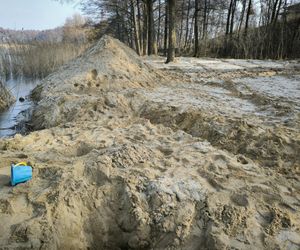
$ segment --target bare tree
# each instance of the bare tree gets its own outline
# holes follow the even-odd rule
[[[175,57],[175,48],[184,55],[203,56],[203,55],[245,58],[276,58],[300,56],[297,48],[300,47],[299,36],[300,31],[297,19],[292,19],[290,14],[295,0],[217,0],[179,0],[175,1],[163,0],[81,0],[84,12],[97,24],[103,22],[107,24],[106,32],[116,37],[136,50],[138,54],[157,54],[157,48],[163,47],[163,54],[171,59]],[[176,33],[180,38],[176,44]]]
[[[175,13],[176,5],[176,0],[168,0],[169,19],[169,43],[168,50],[167,59],[166,63],[173,62],[175,59],[175,54],[176,38],[175,19],[176,11]]]
[[[135,47],[138,54],[139,55],[141,55],[140,42],[139,29],[137,20],[136,15],[136,8],[133,0],[130,0],[131,11],[133,27],[134,29],[134,33]]]
[[[199,52],[199,25],[198,27],[199,19],[198,21],[199,17],[199,0],[195,0],[195,10],[194,19],[195,17],[194,26],[194,37],[195,41],[194,48],[194,56],[197,57]]]

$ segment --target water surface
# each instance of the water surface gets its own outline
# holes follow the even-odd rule
[[[38,81],[24,78],[20,78],[16,79],[12,78],[5,83],[8,90],[9,89],[16,99],[16,102],[8,109],[0,114],[0,138],[5,137],[14,136],[17,132],[17,117],[21,112],[26,110],[32,106],[33,104],[29,97],[30,92],[37,86],[37,82]],[[20,101],[20,98],[25,98],[24,102]]]

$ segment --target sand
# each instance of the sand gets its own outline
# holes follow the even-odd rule
[[[32,121],[36,131],[26,136],[17,135],[13,138],[0,140],[0,249],[214,249],[300,249],[300,200],[299,169],[300,164],[299,111],[299,98],[288,93],[295,93],[299,85],[294,83],[286,85],[289,90],[279,96],[269,90],[265,81],[261,88],[252,81],[266,79],[299,79],[299,72],[284,68],[275,70],[260,66],[260,70],[229,68],[211,71],[204,60],[199,59],[203,70],[186,70],[175,63],[172,69],[160,62],[159,58],[139,58],[134,52],[118,41],[109,37],[104,37],[83,56],[73,61],[45,79],[32,95],[37,102]],[[9,186],[9,163],[29,160],[34,169],[32,181],[13,187]],[[191,68],[197,59],[189,59]]]

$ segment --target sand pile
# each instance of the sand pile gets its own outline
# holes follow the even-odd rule
[[[81,94],[94,91],[106,89],[114,89],[154,86],[157,80],[163,78],[163,74],[158,70],[153,69],[143,62],[139,56],[131,49],[126,46],[118,40],[105,35],[99,42],[89,49],[81,56],[62,67],[60,70],[49,76],[42,82],[43,90],[40,98],[59,92],[64,91],[68,93],[77,93]]]
[[[7,108],[15,101],[13,97],[10,93],[6,88],[2,82],[0,80],[0,111],[1,111]]]
[[[119,91],[123,89],[155,86],[156,84],[166,81],[166,76],[158,70],[153,69],[143,62],[139,56],[134,51],[123,44],[119,41],[108,36],[104,36],[98,43],[88,50],[81,56],[63,67],[57,72],[47,77],[33,93],[33,97],[38,101],[41,100],[34,113],[33,123],[35,129],[47,128],[58,125],[62,122],[70,121],[74,119],[86,112],[86,110],[92,110],[98,102],[112,106],[117,105],[103,95],[104,92],[113,92],[113,96]],[[98,92],[98,96],[94,95]]]
[[[36,128],[47,128],[24,136],[18,135],[10,139],[0,140],[0,248],[9,249],[206,249],[300,249],[300,193],[297,151],[299,141],[295,132],[290,134],[279,124],[272,122],[282,130],[277,139],[278,146],[274,152],[270,150],[274,141],[274,131],[254,115],[255,107],[246,100],[232,96],[224,89],[216,89],[204,84],[161,85],[162,81],[169,78],[145,65],[130,49],[107,36],[83,56],[47,78],[34,94],[39,99],[34,117]],[[13,188],[9,186],[9,164],[23,160],[30,161],[34,169],[32,181]],[[278,154],[284,170],[293,164],[288,174],[266,165],[268,157]],[[132,69],[140,69],[144,74],[120,79],[127,73],[123,58]],[[270,147],[252,144],[260,138],[265,138],[264,143],[270,143]],[[106,84],[100,80],[103,72],[108,72]],[[89,81],[93,69],[97,70],[97,78]],[[114,81],[111,76],[113,68],[116,76]],[[115,63],[116,68],[106,62]],[[115,58],[113,51],[119,52]],[[259,157],[251,157],[251,152]]]

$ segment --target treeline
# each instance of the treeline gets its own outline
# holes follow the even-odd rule
[[[300,3],[292,0],[161,0],[82,0],[83,12],[98,21],[93,34],[96,38],[104,33],[110,33],[136,50],[139,55],[166,54],[174,46],[177,54],[184,55],[243,58],[257,58],[261,59],[270,58],[276,59],[300,57]]]
[[[43,42],[41,41],[54,42],[61,42],[63,37],[63,29],[64,28],[60,27],[53,29],[40,31],[36,30],[18,30],[4,29],[0,27],[0,43],[7,43],[10,39],[10,41],[14,41],[20,43],[27,43],[32,41],[36,41]]]

